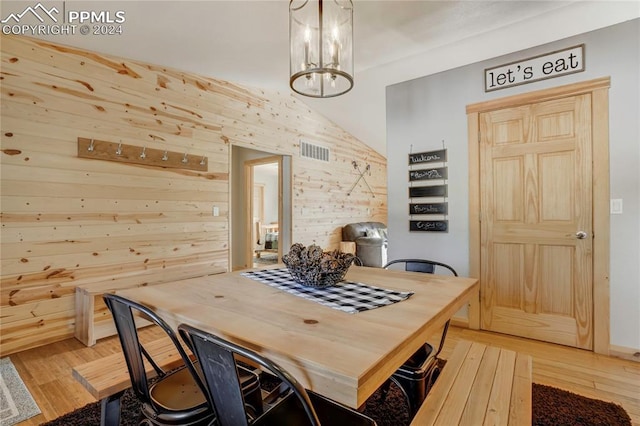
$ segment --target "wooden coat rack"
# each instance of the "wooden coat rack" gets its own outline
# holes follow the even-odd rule
[[[137,146],[78,137],[78,157],[93,159],[168,168],[174,168],[208,172],[208,157],[190,156],[186,153],[181,153],[172,151],[146,148]]]

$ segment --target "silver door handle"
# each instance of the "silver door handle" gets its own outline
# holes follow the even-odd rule
[[[575,233],[577,239],[583,239],[587,238],[588,234],[586,232],[582,231],[579,231]]]

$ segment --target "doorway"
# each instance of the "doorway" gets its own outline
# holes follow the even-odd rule
[[[608,243],[608,78],[473,105],[467,107],[470,141],[471,274],[480,278],[480,296],[478,306],[470,308],[470,321],[483,329],[607,353],[609,344]]]
[[[247,205],[245,222],[249,230],[247,244],[246,263],[252,267],[277,263],[281,257],[279,238],[279,232],[281,201],[281,179],[280,174],[282,161],[280,156],[271,156],[259,159],[245,161],[244,166],[245,181],[247,184],[245,194]]]
[[[291,157],[237,146],[233,146],[231,152],[232,158],[231,201],[232,209],[231,238],[232,245],[231,256],[232,270],[244,269],[278,262],[291,245]]]

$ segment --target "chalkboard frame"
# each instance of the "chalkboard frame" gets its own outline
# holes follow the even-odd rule
[[[435,214],[444,215],[448,214],[448,202],[440,202],[436,203],[409,203],[409,215],[431,215]]]
[[[410,220],[410,224],[409,229],[410,232],[448,232],[448,220]]]
[[[419,153],[412,153],[408,155],[408,164],[411,165],[430,163],[439,162],[447,162],[447,148],[443,149],[423,152]]]
[[[409,198],[435,197],[447,197],[448,189],[446,184],[442,185],[416,186],[409,188]]]
[[[409,181],[411,182],[415,181],[436,180],[443,180],[448,178],[448,167],[437,167],[439,168],[434,168],[413,170],[409,170]]]

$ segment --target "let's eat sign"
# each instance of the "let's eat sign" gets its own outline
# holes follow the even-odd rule
[[[519,61],[492,68],[485,69],[485,92],[488,92],[514,86],[574,73],[585,71],[584,52],[584,44]]]

